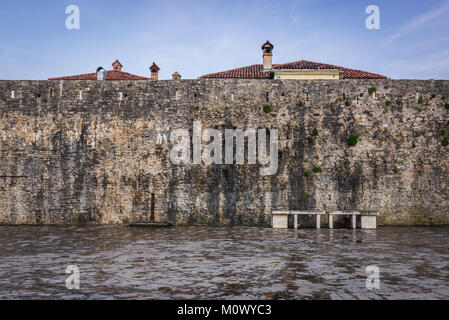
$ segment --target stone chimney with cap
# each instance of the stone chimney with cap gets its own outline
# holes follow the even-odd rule
[[[153,61],[153,64],[151,65],[149,69],[150,69],[151,73],[151,80],[157,81],[158,79],[158,73],[160,69]]]
[[[115,60],[112,64],[114,72],[115,71],[121,71],[123,66],[122,65],[118,60]]]
[[[177,72],[176,72],[172,74],[172,80],[181,80],[181,75]]]
[[[272,51],[274,47],[269,41],[267,41],[262,45],[263,55],[263,69],[266,70],[272,70]]]

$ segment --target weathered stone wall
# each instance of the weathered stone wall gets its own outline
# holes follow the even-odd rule
[[[387,224],[449,224],[449,148],[442,145],[444,130],[449,131],[449,111],[444,107],[449,101],[449,81],[377,80],[306,81],[290,80],[184,80],[180,81],[119,81],[115,82],[83,81],[0,81],[0,224],[38,224],[119,223],[145,218],[149,215],[151,192],[156,194],[156,219],[181,224],[241,225],[270,224],[272,209],[372,209],[381,211],[379,222]],[[170,141],[156,144],[157,131],[169,138],[172,128],[192,128],[193,120],[201,120],[203,128],[231,129],[236,128],[279,128],[279,169],[274,176],[260,176],[259,165],[173,165],[169,159]],[[349,134],[359,134],[360,138],[356,146],[349,146],[347,141]],[[262,109],[268,98],[272,111],[266,114]],[[377,89],[374,95],[367,93],[370,86]]]

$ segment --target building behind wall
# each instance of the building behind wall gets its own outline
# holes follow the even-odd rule
[[[280,64],[272,64],[274,45],[268,41],[262,45],[263,57],[263,64],[259,64],[218,72],[204,75],[200,78],[207,79],[207,78],[222,79],[289,79],[316,80],[325,79],[329,80],[352,79],[386,79],[386,76],[359,70],[351,69],[334,65],[303,60]]]

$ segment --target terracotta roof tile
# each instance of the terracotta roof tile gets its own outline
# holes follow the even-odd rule
[[[106,81],[117,80],[149,80],[149,78],[136,75],[125,72],[114,70],[108,70],[105,75],[105,79]],[[47,80],[97,80],[97,74],[95,73],[87,73],[89,74],[85,74],[70,76],[58,77],[54,78],[50,78]]]
[[[343,79],[386,79],[386,76],[359,70],[351,69],[329,64],[320,63],[304,60],[301,60],[283,64],[273,64],[273,69],[282,70],[286,69],[293,70],[339,70],[343,71]],[[225,71],[203,75],[201,78],[226,78],[249,79],[269,79],[271,76],[270,72],[264,72],[262,63],[245,67],[233,69]]]

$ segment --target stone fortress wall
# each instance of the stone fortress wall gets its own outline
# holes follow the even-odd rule
[[[389,80],[184,80],[180,81],[0,81],[0,224],[113,224],[148,218],[152,192],[156,200],[156,220],[188,225],[270,225],[271,211],[277,209],[313,209],[326,210],[347,209],[380,210],[379,222],[384,224],[409,225],[449,224],[449,146],[443,146],[449,131],[449,81]],[[245,164],[197,165],[175,165],[170,160],[170,131],[179,128],[192,129],[193,121],[201,121],[202,128],[231,129],[266,128],[279,130],[278,169],[276,175],[260,175],[260,165]]]

